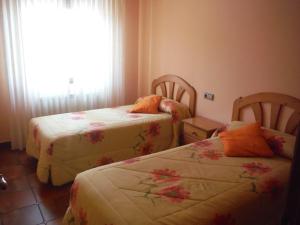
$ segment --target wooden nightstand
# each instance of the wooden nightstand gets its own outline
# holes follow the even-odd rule
[[[211,137],[211,136],[215,130],[223,127],[224,125],[221,123],[202,117],[198,116],[200,117],[195,117],[183,120],[184,125],[183,134],[183,141],[182,139],[183,144],[187,144],[206,139]]]

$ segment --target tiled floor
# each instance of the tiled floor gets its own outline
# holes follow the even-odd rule
[[[41,184],[37,179],[35,173],[37,161],[27,156],[25,152],[17,151],[11,151],[8,145],[0,144],[0,173],[3,173],[8,182],[8,189],[4,191],[0,190],[0,225],[35,225],[40,224],[55,225],[59,225],[68,205],[70,184],[59,187],[54,187],[50,185]]]

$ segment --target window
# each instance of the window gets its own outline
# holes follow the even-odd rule
[[[85,110],[123,104],[124,98],[123,41],[124,0],[8,0],[1,0],[0,14],[4,33],[6,74],[9,90],[11,110],[10,118],[11,122],[11,135],[12,147],[21,149],[25,146],[28,120],[33,117],[55,114],[73,111]]]
[[[24,59],[24,71],[28,88],[40,97],[49,97],[84,94],[100,94],[110,87],[112,72],[113,54],[113,40],[109,21],[104,16],[100,8],[92,7],[87,4],[81,4],[68,6],[64,4],[59,5],[56,1],[29,1],[21,5],[21,22],[20,26],[23,39],[22,39]]]

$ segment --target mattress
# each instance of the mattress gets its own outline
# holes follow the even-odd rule
[[[259,225],[275,224],[279,221],[284,205],[291,161],[282,157],[264,158],[225,157],[223,153],[222,144],[218,137],[157,153],[120,162],[92,169],[79,174],[76,178],[71,189],[70,205],[65,215],[63,224],[68,225],[146,225],[163,224],[186,225]]]
[[[167,113],[151,114],[139,114],[126,112],[132,106],[124,106],[120,107],[100,109],[87,111],[54,115],[35,118],[30,121],[28,140],[26,150],[28,154],[38,159],[37,174],[40,181],[45,183],[51,181],[53,185],[60,185],[72,181],[79,172],[98,166],[156,152],[177,146],[179,138],[179,134],[180,124],[178,120],[174,121],[171,115]]]

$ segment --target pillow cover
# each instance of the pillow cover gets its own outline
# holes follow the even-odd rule
[[[275,154],[277,154],[281,156],[286,157],[290,159],[293,159],[294,153],[294,149],[296,141],[296,136],[295,136],[272,129],[264,128],[263,130],[263,134],[269,146]]]
[[[173,122],[177,122],[179,119],[183,119],[191,117],[191,115],[188,106],[185,105],[185,104],[178,102],[174,100],[163,97],[159,105],[159,110],[162,112],[170,113],[172,116],[172,118]]]
[[[159,112],[158,109],[158,107],[162,98],[162,96],[154,95],[148,95],[150,96],[143,97],[138,99],[137,101],[129,111],[131,113],[147,113],[154,114]]]
[[[219,135],[224,146],[224,152],[226,156],[249,157],[259,156],[260,157],[272,157],[273,153],[263,136],[263,132],[260,127],[259,123],[253,123],[240,128],[235,130],[221,132]]]
[[[292,159],[294,154],[294,148],[296,140],[296,136],[279,131],[267,128],[262,127],[264,137],[269,146],[274,153],[287,158]],[[247,125],[250,123],[239,121],[233,121],[227,126],[226,130],[234,130]]]

